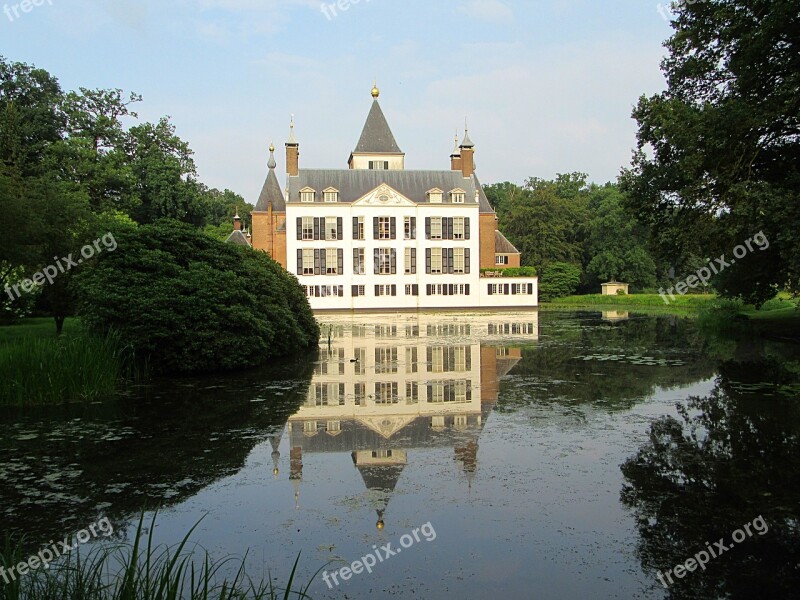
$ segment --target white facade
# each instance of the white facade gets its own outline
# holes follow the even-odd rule
[[[538,306],[538,282],[536,278],[482,278],[480,272],[479,205],[475,204],[416,204],[384,184],[354,203],[287,203],[287,254],[290,272],[295,273],[307,292],[312,308],[318,310],[465,308],[521,308]],[[437,236],[439,219],[453,219],[455,233]],[[325,235],[301,231],[304,225],[313,227],[315,218],[318,231],[322,222],[326,224]],[[308,256],[315,251],[315,255],[314,274],[308,274],[312,266]],[[495,293],[490,293],[491,286],[500,286]],[[310,237],[341,239],[302,239]],[[357,261],[354,249],[363,259]],[[428,236],[428,218],[432,231]],[[336,264],[331,265],[329,260],[335,257]],[[452,254],[453,266],[448,265]]]

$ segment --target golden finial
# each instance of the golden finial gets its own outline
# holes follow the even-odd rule
[[[377,86],[377,80],[375,80],[374,86],[371,92],[372,97],[377,100],[378,99],[380,95],[380,91],[378,87]]]
[[[274,152],[275,150],[275,148],[274,143],[271,143],[269,149],[270,152]]]
[[[383,520],[381,519],[376,523],[376,527],[378,531],[380,531],[384,530],[385,526],[385,524]]]

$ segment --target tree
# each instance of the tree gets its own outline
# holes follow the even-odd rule
[[[581,270],[580,266],[574,264],[559,262],[554,262],[547,265],[541,272],[539,289],[541,299],[545,301],[549,301],[554,299],[571,295],[577,290],[581,279]]]
[[[586,245],[588,262],[586,269],[589,287],[596,289],[599,283],[612,280],[624,281],[639,289],[656,286],[656,266],[647,248],[648,230],[627,212],[623,204],[623,197],[617,185],[609,183],[602,187],[593,185],[590,191],[588,210],[590,216],[588,226],[588,236]]]
[[[172,220],[163,220],[151,225],[120,227],[114,232],[118,245],[117,252],[100,254],[96,262],[77,275],[74,284],[79,302],[79,313],[91,330],[103,332],[113,329],[133,348],[137,356],[148,359],[156,373],[184,373],[239,369],[263,364],[270,359],[317,347],[320,332],[305,295],[297,280],[266,254],[252,249],[225,244],[209,237],[190,225]]]
[[[666,43],[669,53],[662,66],[668,80],[668,90],[651,98],[642,97],[633,114],[638,123],[638,150],[632,167],[622,178],[631,206],[642,222],[651,224],[661,256],[684,262],[689,254],[704,257],[731,254],[734,248],[762,230],[771,243],[770,250],[753,254],[731,266],[719,287],[724,294],[760,304],[785,285],[800,291],[800,44],[800,14],[794,0],[710,0],[679,4],[673,26],[676,32]]]

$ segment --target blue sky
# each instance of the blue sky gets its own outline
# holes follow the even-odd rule
[[[143,94],[144,102],[137,107],[141,119],[154,120],[169,114],[180,136],[193,148],[201,180],[212,187],[231,188],[253,203],[266,175],[267,148],[274,139],[281,171],[290,114],[295,113],[302,168],[344,168],[369,111],[373,78],[378,78],[382,105],[410,169],[448,169],[455,131],[468,115],[481,182],[513,181],[521,184],[528,177],[553,178],[557,172],[584,171],[597,182],[615,179],[621,167],[628,165],[635,142],[635,124],[629,116],[638,96],[657,92],[665,86],[659,66],[670,29],[653,0],[362,0],[345,10],[323,12],[321,0],[38,0],[44,3],[12,20],[0,13],[0,53],[8,59],[36,64],[59,77],[63,88],[118,88]],[[20,0],[0,1],[11,8]]]

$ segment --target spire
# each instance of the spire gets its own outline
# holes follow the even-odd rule
[[[354,153],[387,154],[403,154],[398,145],[390,128],[376,96],[368,116],[359,141]]]
[[[290,145],[297,145],[297,143],[295,139],[294,128],[295,127],[294,122],[294,114],[291,115],[290,128],[290,132],[289,139],[287,142],[287,146]]]
[[[451,158],[459,157],[461,154],[459,142],[459,136],[458,129],[456,130],[455,139],[455,146],[453,151],[451,155]]]
[[[460,148],[474,148],[474,144],[471,140],[469,136],[468,123],[465,118],[465,135],[464,140],[461,144]]]
[[[276,168],[277,164],[274,155],[275,149],[274,144],[271,144],[269,148],[270,156],[268,163],[268,167],[270,170],[274,170]]]

